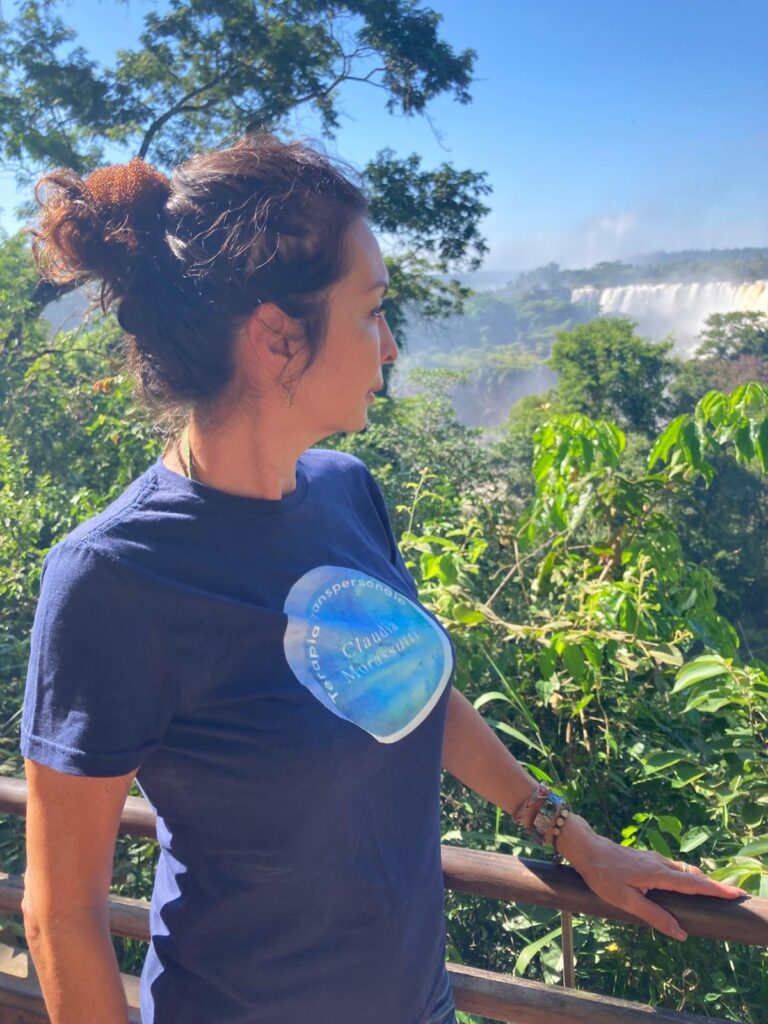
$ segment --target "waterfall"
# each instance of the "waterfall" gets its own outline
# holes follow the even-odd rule
[[[628,317],[638,322],[640,332],[658,339],[672,333],[675,339],[675,349],[680,354],[690,354],[695,347],[697,337],[709,314],[739,311],[754,311],[768,314],[768,280],[746,283],[722,282],[663,284],[646,284],[600,289],[590,286],[572,289],[571,302],[585,302],[599,307],[602,314]]]

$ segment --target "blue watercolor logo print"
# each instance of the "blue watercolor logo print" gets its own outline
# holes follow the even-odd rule
[[[396,742],[417,727],[435,706],[451,675],[454,661],[450,641],[442,629],[414,602],[381,580],[349,568],[324,565],[307,572],[292,586],[283,608],[289,619],[284,638],[285,656],[296,677],[329,711],[358,726],[382,743]]]

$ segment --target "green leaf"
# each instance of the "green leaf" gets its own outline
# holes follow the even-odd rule
[[[596,644],[592,640],[586,639],[581,642],[581,647],[590,664],[599,672],[602,668],[602,653]]]
[[[420,565],[422,578],[426,580],[439,575],[440,569],[440,560],[441,556],[430,553],[422,553],[420,560]]]
[[[546,647],[541,650],[538,661],[539,667],[539,671],[543,679],[550,679],[555,670],[557,658],[556,653],[552,647]]]
[[[702,680],[722,675],[728,671],[727,665],[720,658],[705,656],[687,664],[677,673],[672,692],[678,692]]]
[[[586,665],[584,654],[580,646],[576,645],[568,645],[563,652],[563,660],[567,671],[575,681],[580,681],[584,674]]]
[[[499,731],[511,736],[530,748],[542,754],[546,753],[539,744],[530,737],[522,733],[518,730],[504,722],[494,721],[490,723]]]
[[[734,441],[737,451],[747,463],[755,457],[755,447],[752,438],[749,424],[743,423],[737,429],[734,437]]]
[[[454,556],[450,553],[446,553],[440,558],[439,562],[440,574],[444,583],[449,586],[455,584],[458,580],[458,568]]]
[[[656,821],[660,829],[664,832],[672,836],[679,844],[682,834],[682,824],[679,819],[671,815],[656,816]]]
[[[523,975],[534,956],[560,936],[562,928],[558,927],[540,938],[530,943],[522,949],[516,960],[514,968],[514,973]]]
[[[474,701],[473,706],[477,711],[491,701],[500,700],[508,704],[513,703],[506,694],[496,691],[489,691],[484,693]]]
[[[672,420],[659,437],[655,443],[649,455],[647,465],[649,471],[652,470],[657,461],[666,461],[671,448],[678,442],[683,425],[688,418],[685,413]]]
[[[643,758],[642,760],[646,773],[650,774],[673,766],[674,765],[687,760],[686,755],[675,752],[668,752],[658,751],[650,754]]]
[[[725,395],[721,392],[715,390],[707,393],[698,401],[696,412],[697,414],[701,413],[704,419],[711,421],[716,427],[728,412],[728,401]]]
[[[716,694],[708,693],[710,692],[692,695],[682,712],[687,713],[693,710],[698,710],[705,713],[713,714],[730,705],[734,707],[743,706],[747,704],[746,700],[737,698],[731,694],[727,694],[723,695],[719,688]]]
[[[753,856],[760,857],[768,855],[768,838],[756,840],[749,843],[739,851],[739,856]]]
[[[452,607],[452,616],[455,621],[467,625],[471,625],[485,621],[485,617],[482,612],[473,608],[469,605],[459,602]]]
[[[649,844],[654,851],[670,858],[673,856],[672,852],[668,844],[659,831],[653,828],[649,828],[646,833],[646,838]]]
[[[707,841],[711,837],[711,832],[707,829],[701,826],[694,826],[685,832],[680,841],[680,853],[688,853],[695,849]]]
[[[763,472],[768,473],[768,418],[762,421],[756,435],[755,442],[755,448],[759,464]]]
[[[691,785],[703,777],[707,774],[706,769],[700,767],[696,767],[688,762],[675,767],[671,774],[672,778],[671,784],[673,788],[680,789],[687,785]]]
[[[557,555],[556,551],[550,550],[542,561],[539,571],[533,585],[536,591],[544,593],[548,585],[550,577],[556,561]]]
[[[595,696],[594,692],[591,692],[584,695],[578,702],[573,709],[572,713],[572,717],[577,717],[583,709],[591,703]]]
[[[689,420],[683,426],[681,433],[681,446],[686,457],[691,466],[695,469],[699,469],[702,463],[702,457],[701,446],[698,431],[694,420]]]

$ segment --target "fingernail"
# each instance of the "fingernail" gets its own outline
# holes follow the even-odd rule
[[[681,941],[687,940],[687,933],[681,929],[678,928],[673,930],[673,937]]]

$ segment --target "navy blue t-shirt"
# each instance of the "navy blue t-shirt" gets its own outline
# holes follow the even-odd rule
[[[46,556],[34,625],[21,732],[24,756],[67,773],[115,777],[137,768],[140,788],[156,810],[160,853],[151,907],[152,938],[141,979],[143,1024],[424,1024],[443,990],[445,945],[439,818],[442,740],[455,656],[446,630],[422,606],[395,542],[379,488],[363,463],[351,455],[311,448],[297,462],[297,489],[278,501],[228,494],[182,477],[158,460],[109,507],[71,533]]]

